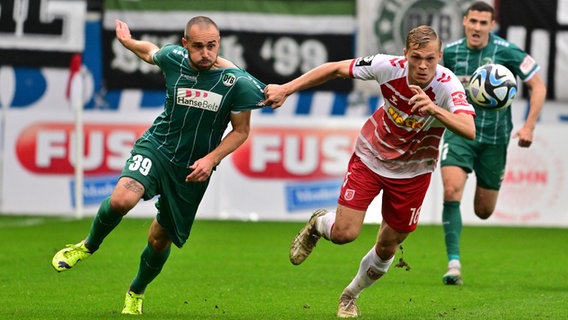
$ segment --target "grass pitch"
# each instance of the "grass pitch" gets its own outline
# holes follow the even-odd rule
[[[365,225],[356,242],[340,246],[322,240],[309,259],[299,266],[293,266],[288,260],[289,243],[304,223],[219,221],[197,220],[185,248],[179,250],[174,248],[162,272],[146,290],[143,319],[335,319],[338,296],[357,271],[360,260],[375,242],[378,225]],[[463,227],[462,242],[463,286],[443,286],[441,279],[446,267],[442,226],[420,226],[403,244],[404,258],[412,268],[408,271],[392,266],[388,273],[373,286],[363,292],[358,301],[364,319],[568,319],[568,230],[557,228]],[[55,218],[0,216],[0,319],[98,319],[131,318],[120,314],[125,293],[137,270],[140,254],[145,245],[150,219],[126,218],[105,241],[97,253],[71,270],[63,273],[54,272],[50,264],[53,254],[67,243],[75,243],[85,237],[89,229],[91,218],[79,220]]]

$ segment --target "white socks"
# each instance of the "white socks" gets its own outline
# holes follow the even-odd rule
[[[344,290],[353,298],[357,298],[362,291],[370,286],[383,275],[387,272],[394,260],[394,256],[387,260],[382,260],[377,254],[374,245],[369,252],[362,258],[358,272],[352,281]],[[334,224],[336,215],[335,211],[330,211],[316,220],[315,227],[320,235],[329,240],[331,237],[331,231]]]
[[[331,230],[335,222],[335,219],[336,215],[335,211],[329,211],[329,212],[322,216],[317,219],[315,225],[316,229],[319,233],[321,235],[327,240],[331,239]]]
[[[359,269],[357,274],[350,284],[345,288],[344,292],[347,291],[353,298],[357,298],[362,291],[370,286],[383,275],[387,272],[394,259],[394,255],[391,259],[384,261],[378,256],[375,250],[375,245],[373,248],[365,255],[361,261]]]
[[[448,268],[451,269],[456,269],[461,270],[461,264],[459,260],[450,260],[448,264]]]

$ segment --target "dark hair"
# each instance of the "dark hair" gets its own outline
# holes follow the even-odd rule
[[[196,16],[191,19],[187,22],[186,27],[184,32],[184,36],[187,40],[187,38],[189,31],[193,25],[198,25],[198,24],[206,26],[211,25],[215,27],[218,32],[220,30],[219,29],[217,25],[213,20],[208,17],[204,16]]]
[[[468,15],[470,11],[490,12],[491,16],[491,20],[494,20],[494,8],[489,4],[483,1],[474,1],[468,8],[466,11],[466,16]]]
[[[412,46],[416,46],[419,48],[423,48],[429,42],[434,40],[438,42],[439,49],[443,48],[442,47],[442,43],[435,30],[429,26],[424,25],[413,28],[408,34],[406,40],[406,49],[410,50]]]

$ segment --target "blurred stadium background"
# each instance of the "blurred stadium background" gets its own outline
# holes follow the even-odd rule
[[[130,24],[134,38],[150,40],[160,45],[179,42],[186,22],[195,15],[208,15],[220,25],[222,40],[222,55],[248,70],[265,83],[283,83],[324,62],[378,53],[402,54],[405,32],[419,24],[430,24],[437,29],[445,43],[462,37],[462,15],[470,1],[458,0],[220,0],[198,1],[168,0],[0,0],[0,214],[11,215],[82,216],[94,215],[100,201],[110,194],[133,142],[161,110],[164,96],[161,74],[156,67],[145,64],[121,47],[114,37],[114,21],[119,18]],[[334,208],[338,190],[359,125],[382,103],[375,86],[338,79],[312,91],[295,94],[278,110],[265,109],[254,112],[251,134],[246,144],[219,165],[198,217],[212,219],[304,221],[316,207]],[[512,142],[505,181],[496,214],[486,223],[500,225],[542,226],[568,226],[568,152],[563,140],[568,132],[568,83],[560,77],[568,74],[568,0],[494,0],[499,25],[496,32],[529,52],[541,65],[540,73],[547,83],[548,97],[531,149],[520,149]],[[440,177],[435,175],[421,215],[421,224],[439,224],[442,198]],[[521,124],[528,110],[526,92],[522,89],[512,108],[515,122]],[[463,202],[464,224],[475,224],[470,189]],[[154,216],[153,200],[136,207],[131,217]],[[367,218],[369,222],[381,221],[377,201]],[[474,183],[473,176],[468,183],[469,189]]]

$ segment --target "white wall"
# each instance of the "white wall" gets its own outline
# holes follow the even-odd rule
[[[304,221],[314,209],[321,207],[334,208],[339,188],[352,148],[352,144],[365,117],[333,117],[317,115],[304,117],[264,116],[256,111],[252,123],[253,128],[247,143],[231,156],[223,161],[214,176],[199,213],[200,217],[227,219],[291,220]],[[75,180],[72,163],[73,112],[63,108],[58,110],[34,109],[28,110],[9,109],[5,114],[6,133],[3,141],[5,149],[2,176],[0,213],[17,214],[74,215],[73,187]],[[563,140],[568,130],[568,124],[562,120],[568,105],[548,103],[536,131],[534,145],[528,149],[520,149],[513,140],[510,146],[507,173],[495,215],[486,223],[510,225],[529,225],[568,226],[568,198],[562,196],[568,193],[568,151]],[[85,154],[84,211],[87,216],[95,214],[99,201],[110,193],[133,142],[157,114],[157,110],[143,111],[122,113],[94,111],[85,112],[85,133],[89,146]],[[436,224],[440,222],[442,193],[441,180],[437,170],[422,209],[421,223]],[[462,207],[465,224],[475,224],[480,222],[473,214],[473,187],[476,179],[471,175]],[[132,216],[152,216],[155,212],[151,200],[135,209]],[[375,201],[366,217],[368,222],[380,222],[380,201]],[[518,101],[512,106],[518,125],[526,111],[526,101]]]

